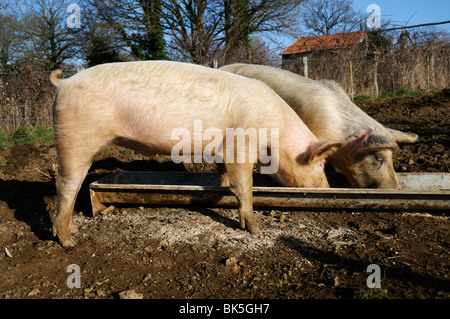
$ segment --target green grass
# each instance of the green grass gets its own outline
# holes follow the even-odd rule
[[[410,91],[406,89],[403,88],[398,90],[390,92],[385,92],[378,96],[364,94],[358,95],[354,97],[354,102],[358,102],[368,100],[372,100],[389,98],[391,99],[401,97],[412,97],[421,95],[424,92],[416,91]],[[429,91],[434,93],[438,91],[439,90],[431,90]]]
[[[49,143],[53,142],[53,130],[52,125],[40,125],[34,126],[27,125],[11,130],[0,130],[0,148],[10,147],[12,146],[30,144],[42,144]]]
[[[364,101],[369,100],[373,100],[378,98],[375,96],[365,94],[361,94],[361,95],[354,96],[353,101],[356,102]]]
[[[419,91],[409,91],[406,89],[399,89],[399,90],[392,92],[386,92],[382,94],[381,94],[380,98],[391,98],[404,97],[417,96],[421,94],[421,92]]]

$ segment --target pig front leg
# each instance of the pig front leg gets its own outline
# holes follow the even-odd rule
[[[237,163],[227,164],[226,162],[225,166],[229,179],[231,187],[230,188],[237,198],[239,203],[239,217],[242,229],[247,229],[251,234],[257,235],[262,234],[253,212],[252,190],[253,182],[252,178],[253,170],[253,163]]]
[[[230,181],[229,176],[224,164],[222,163],[216,163],[215,168],[218,178],[218,185],[222,187],[230,187]]]

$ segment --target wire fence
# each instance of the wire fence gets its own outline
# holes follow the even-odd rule
[[[273,56],[263,56],[250,60],[243,60],[239,62],[269,65],[283,68],[302,75],[307,71],[307,76],[314,80],[323,79],[334,80],[340,84],[349,95],[364,94],[375,94],[403,89],[425,91],[433,88],[446,87],[450,86],[450,46],[447,40],[442,43],[436,43],[418,48],[409,48],[389,52],[372,57],[362,54],[362,50],[352,50],[345,52],[327,52],[319,54],[309,54],[306,60],[301,56],[294,56],[281,60],[272,60]],[[0,140],[16,138],[24,138],[32,136],[50,136],[52,124],[52,105],[56,90],[49,80],[49,71],[37,71],[25,68],[16,68],[0,74]],[[66,70],[62,77],[67,78],[76,72]],[[39,131],[35,131],[38,126],[46,129]]]
[[[24,125],[33,125],[40,124],[45,125],[50,124],[53,118],[49,113],[51,113],[51,106],[48,104],[31,104],[27,105],[22,105],[0,106],[0,131],[8,131],[16,129]],[[2,110],[7,110],[7,112],[2,112]],[[45,115],[47,116],[39,116],[39,114]]]
[[[52,136],[52,105],[55,94],[55,89],[49,80],[49,75],[52,71],[42,70],[34,70],[30,68],[16,64],[12,66],[0,73],[0,146],[9,144],[8,140],[17,140],[11,143],[23,141],[34,138],[39,140],[42,136],[47,139]],[[70,76],[74,72],[66,72],[65,76]]]
[[[402,89],[413,91],[425,91],[435,88],[449,87],[450,83],[450,44],[446,45],[392,52],[370,56],[362,54],[358,51],[338,52],[329,52],[306,56],[294,56],[283,61],[283,68],[299,74],[304,75],[316,80],[323,79],[333,80],[339,83],[349,95],[358,94],[378,95],[382,93],[395,91]]]
[[[42,132],[38,133],[34,132],[35,128],[38,126],[42,126],[42,129],[50,130],[53,117],[51,116],[23,116],[21,117],[12,115],[12,117],[4,118],[0,118],[0,140],[19,138],[24,138],[32,136],[42,136],[53,135],[53,132]],[[0,109],[9,109],[28,108],[45,107],[50,109],[50,106],[47,104],[36,104],[34,105],[11,106],[7,107],[0,107]]]
[[[53,120],[51,103],[35,103],[37,104],[4,105],[0,106],[0,139],[3,143],[7,140],[12,139],[26,139],[32,137],[51,136],[53,135],[52,128],[52,120]]]
[[[50,119],[53,117],[30,117],[26,118],[12,118],[0,119],[0,121],[6,121],[11,120],[9,121],[20,120],[31,120],[46,119]]]

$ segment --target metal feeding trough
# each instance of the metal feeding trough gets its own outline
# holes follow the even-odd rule
[[[253,207],[263,207],[316,210],[327,210],[346,209],[375,211],[373,210],[428,211],[450,211],[450,174],[434,173],[398,173],[399,182],[401,186],[401,190],[381,189],[365,189],[349,188],[343,176],[338,173],[329,173],[328,177],[331,188],[301,188],[283,187],[278,184],[267,175],[254,174],[253,183]],[[147,204],[166,206],[238,207],[238,202],[234,194],[226,187],[219,187],[216,173],[172,172],[161,172],[121,171],[109,175],[95,182],[90,184],[91,201],[94,215],[103,210],[109,205],[134,204],[142,205]]]

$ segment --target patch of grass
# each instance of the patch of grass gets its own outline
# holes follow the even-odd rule
[[[26,125],[13,130],[8,130],[0,131],[0,148],[9,147],[18,145],[33,144],[40,144],[51,143],[53,140],[53,129],[51,125],[46,126],[42,125],[32,126]]]
[[[361,94],[361,95],[354,96],[354,102],[359,102],[363,101],[376,99],[378,97],[374,96],[365,94]]]
[[[386,92],[382,94],[381,94],[380,98],[391,98],[404,97],[408,97],[412,96],[412,97],[420,95],[422,93],[419,91],[408,91],[407,89],[403,88],[392,92]]]
[[[398,90],[390,92],[385,92],[378,96],[371,95],[365,94],[358,95],[354,97],[354,102],[360,102],[368,100],[372,100],[389,98],[391,99],[401,97],[413,97],[421,95],[424,92],[416,91],[410,91],[404,88]],[[433,90],[435,91],[430,90],[430,92],[436,93],[439,90]]]

